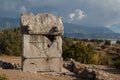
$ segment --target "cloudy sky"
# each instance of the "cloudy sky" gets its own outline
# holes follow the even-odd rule
[[[0,17],[19,17],[22,12],[31,12],[35,14],[36,13],[52,13],[56,15],[62,16],[64,22],[66,22],[78,24],[92,26],[99,26],[112,27],[113,25],[120,24],[120,0],[0,0]]]

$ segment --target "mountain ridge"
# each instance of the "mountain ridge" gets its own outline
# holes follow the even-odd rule
[[[71,32],[77,33],[77,32],[86,32],[86,33],[115,33],[112,30],[106,27],[103,26],[84,26],[85,25],[71,24],[71,23],[63,23],[65,27],[65,30],[66,32],[70,32],[71,31]],[[74,32],[75,30],[76,32]],[[68,30],[69,30],[69,31]]]
[[[110,29],[106,27],[102,26],[88,26],[75,24],[67,23],[63,23],[64,25],[64,36],[66,36],[76,38],[86,38],[95,39],[93,38],[98,39],[96,38],[100,39],[98,38],[103,39],[120,39],[120,34],[118,33],[116,33]],[[2,17],[0,17],[0,28],[2,29],[9,28],[20,27],[20,19],[18,18]]]
[[[19,27],[19,22],[21,21],[17,18],[13,18],[5,17],[0,17],[0,28],[4,29],[5,28],[10,28]]]

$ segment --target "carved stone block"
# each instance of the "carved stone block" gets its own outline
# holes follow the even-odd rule
[[[23,64],[24,68],[23,66],[23,71],[36,72],[61,72],[62,68],[62,62],[63,64],[62,60],[63,62],[62,58],[39,58],[41,59],[37,58],[35,59],[31,58],[33,59],[25,59],[24,63]]]
[[[31,13],[26,13],[22,15],[21,16],[21,25],[23,33],[36,34],[51,35],[59,35],[63,34],[63,24],[61,18],[62,17],[57,16],[52,15],[54,14],[40,14],[34,15]]]
[[[46,72],[51,71],[60,72],[62,69],[62,56],[61,58],[62,52],[62,42],[61,35],[62,35],[64,31],[63,24],[61,18],[61,17],[56,16],[52,14],[40,14],[34,15],[31,13],[25,13],[21,15],[21,29],[23,37],[23,48],[22,63],[22,67],[23,71],[35,72],[39,72],[41,71]]]
[[[52,42],[45,36],[37,35],[23,35],[23,42],[24,40],[23,45],[23,56],[27,58],[33,58],[48,57],[61,57],[62,53],[62,40],[60,36],[57,36],[55,40]]]

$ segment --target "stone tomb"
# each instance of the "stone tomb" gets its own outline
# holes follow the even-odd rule
[[[23,48],[22,63],[22,67],[23,71],[34,72],[61,72],[62,70],[63,61],[61,56],[62,54],[62,42],[61,35],[63,34],[64,30],[63,24],[61,18],[61,17],[53,15],[54,14],[38,14],[34,15],[31,13],[23,13],[21,16],[21,29],[23,37]]]

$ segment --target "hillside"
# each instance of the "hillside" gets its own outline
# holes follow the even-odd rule
[[[103,26],[86,26],[74,24],[68,23],[64,23],[65,28],[64,28],[66,33],[77,33],[90,34],[94,34],[107,33],[115,33],[113,31],[108,28],[107,28]]]
[[[65,32],[64,35],[65,36],[76,38],[81,38],[85,39],[83,38],[88,39],[120,39],[120,34],[118,33],[113,32],[112,30],[103,26],[95,26],[97,27],[93,26],[85,26],[79,25],[68,23],[64,23]]]
[[[6,65],[5,65],[2,67],[0,67],[0,74],[4,74],[7,75],[10,80],[48,80],[48,79],[51,80],[96,80],[96,79],[80,79],[78,78],[83,78],[80,76],[85,76],[85,78],[87,74],[87,78],[89,78],[89,75],[91,75],[95,78],[97,76],[99,76],[97,80],[109,80],[109,79],[116,80],[120,78],[120,70],[119,72],[120,67],[119,68],[120,64],[120,41],[118,41],[115,43],[111,41],[112,40],[106,40],[88,39],[80,39],[63,37],[63,52],[62,57],[63,55],[64,60],[69,60],[69,58],[72,58],[77,61],[78,64],[75,63],[71,65],[71,63],[73,63],[74,62],[64,61],[64,67],[65,67],[69,70],[75,73],[76,73],[74,76],[72,73],[72,75],[68,73],[64,73],[57,75],[59,74],[54,73],[51,75],[40,73],[34,73],[24,72],[20,71],[20,67],[14,68],[11,70],[8,69]],[[13,55],[19,56],[20,54],[21,56],[21,48],[20,50],[21,44],[20,33],[19,29],[7,29],[2,31],[3,34],[0,35],[1,37],[0,42],[0,63],[1,65],[1,62],[7,62],[8,64],[11,63],[14,67],[16,63],[17,64],[21,65],[21,58],[19,57],[13,57]],[[100,65],[107,65],[106,67],[102,66]],[[3,56],[1,55],[10,55],[8,56]],[[113,67],[108,67],[108,66],[112,66]],[[97,65],[92,65],[94,64],[96,64]],[[10,56],[11,54],[12,56],[12,57]],[[115,67],[117,68],[112,68]],[[78,75],[77,77],[76,74]],[[112,44],[110,43],[112,42]],[[91,65],[89,65],[90,63]],[[117,69],[118,67],[119,69]]]
[[[119,33],[120,33],[120,24],[114,24],[116,25],[112,25],[112,27],[110,27],[114,32]]]
[[[77,38],[83,38],[98,39],[120,39],[120,34],[118,33],[113,33],[115,32],[110,29],[103,26],[86,26],[68,23],[64,23],[64,28],[65,32],[64,30],[64,36],[72,37]],[[20,22],[19,18],[14,18],[4,17],[0,17],[0,27],[1,29],[6,28],[20,27]]]

